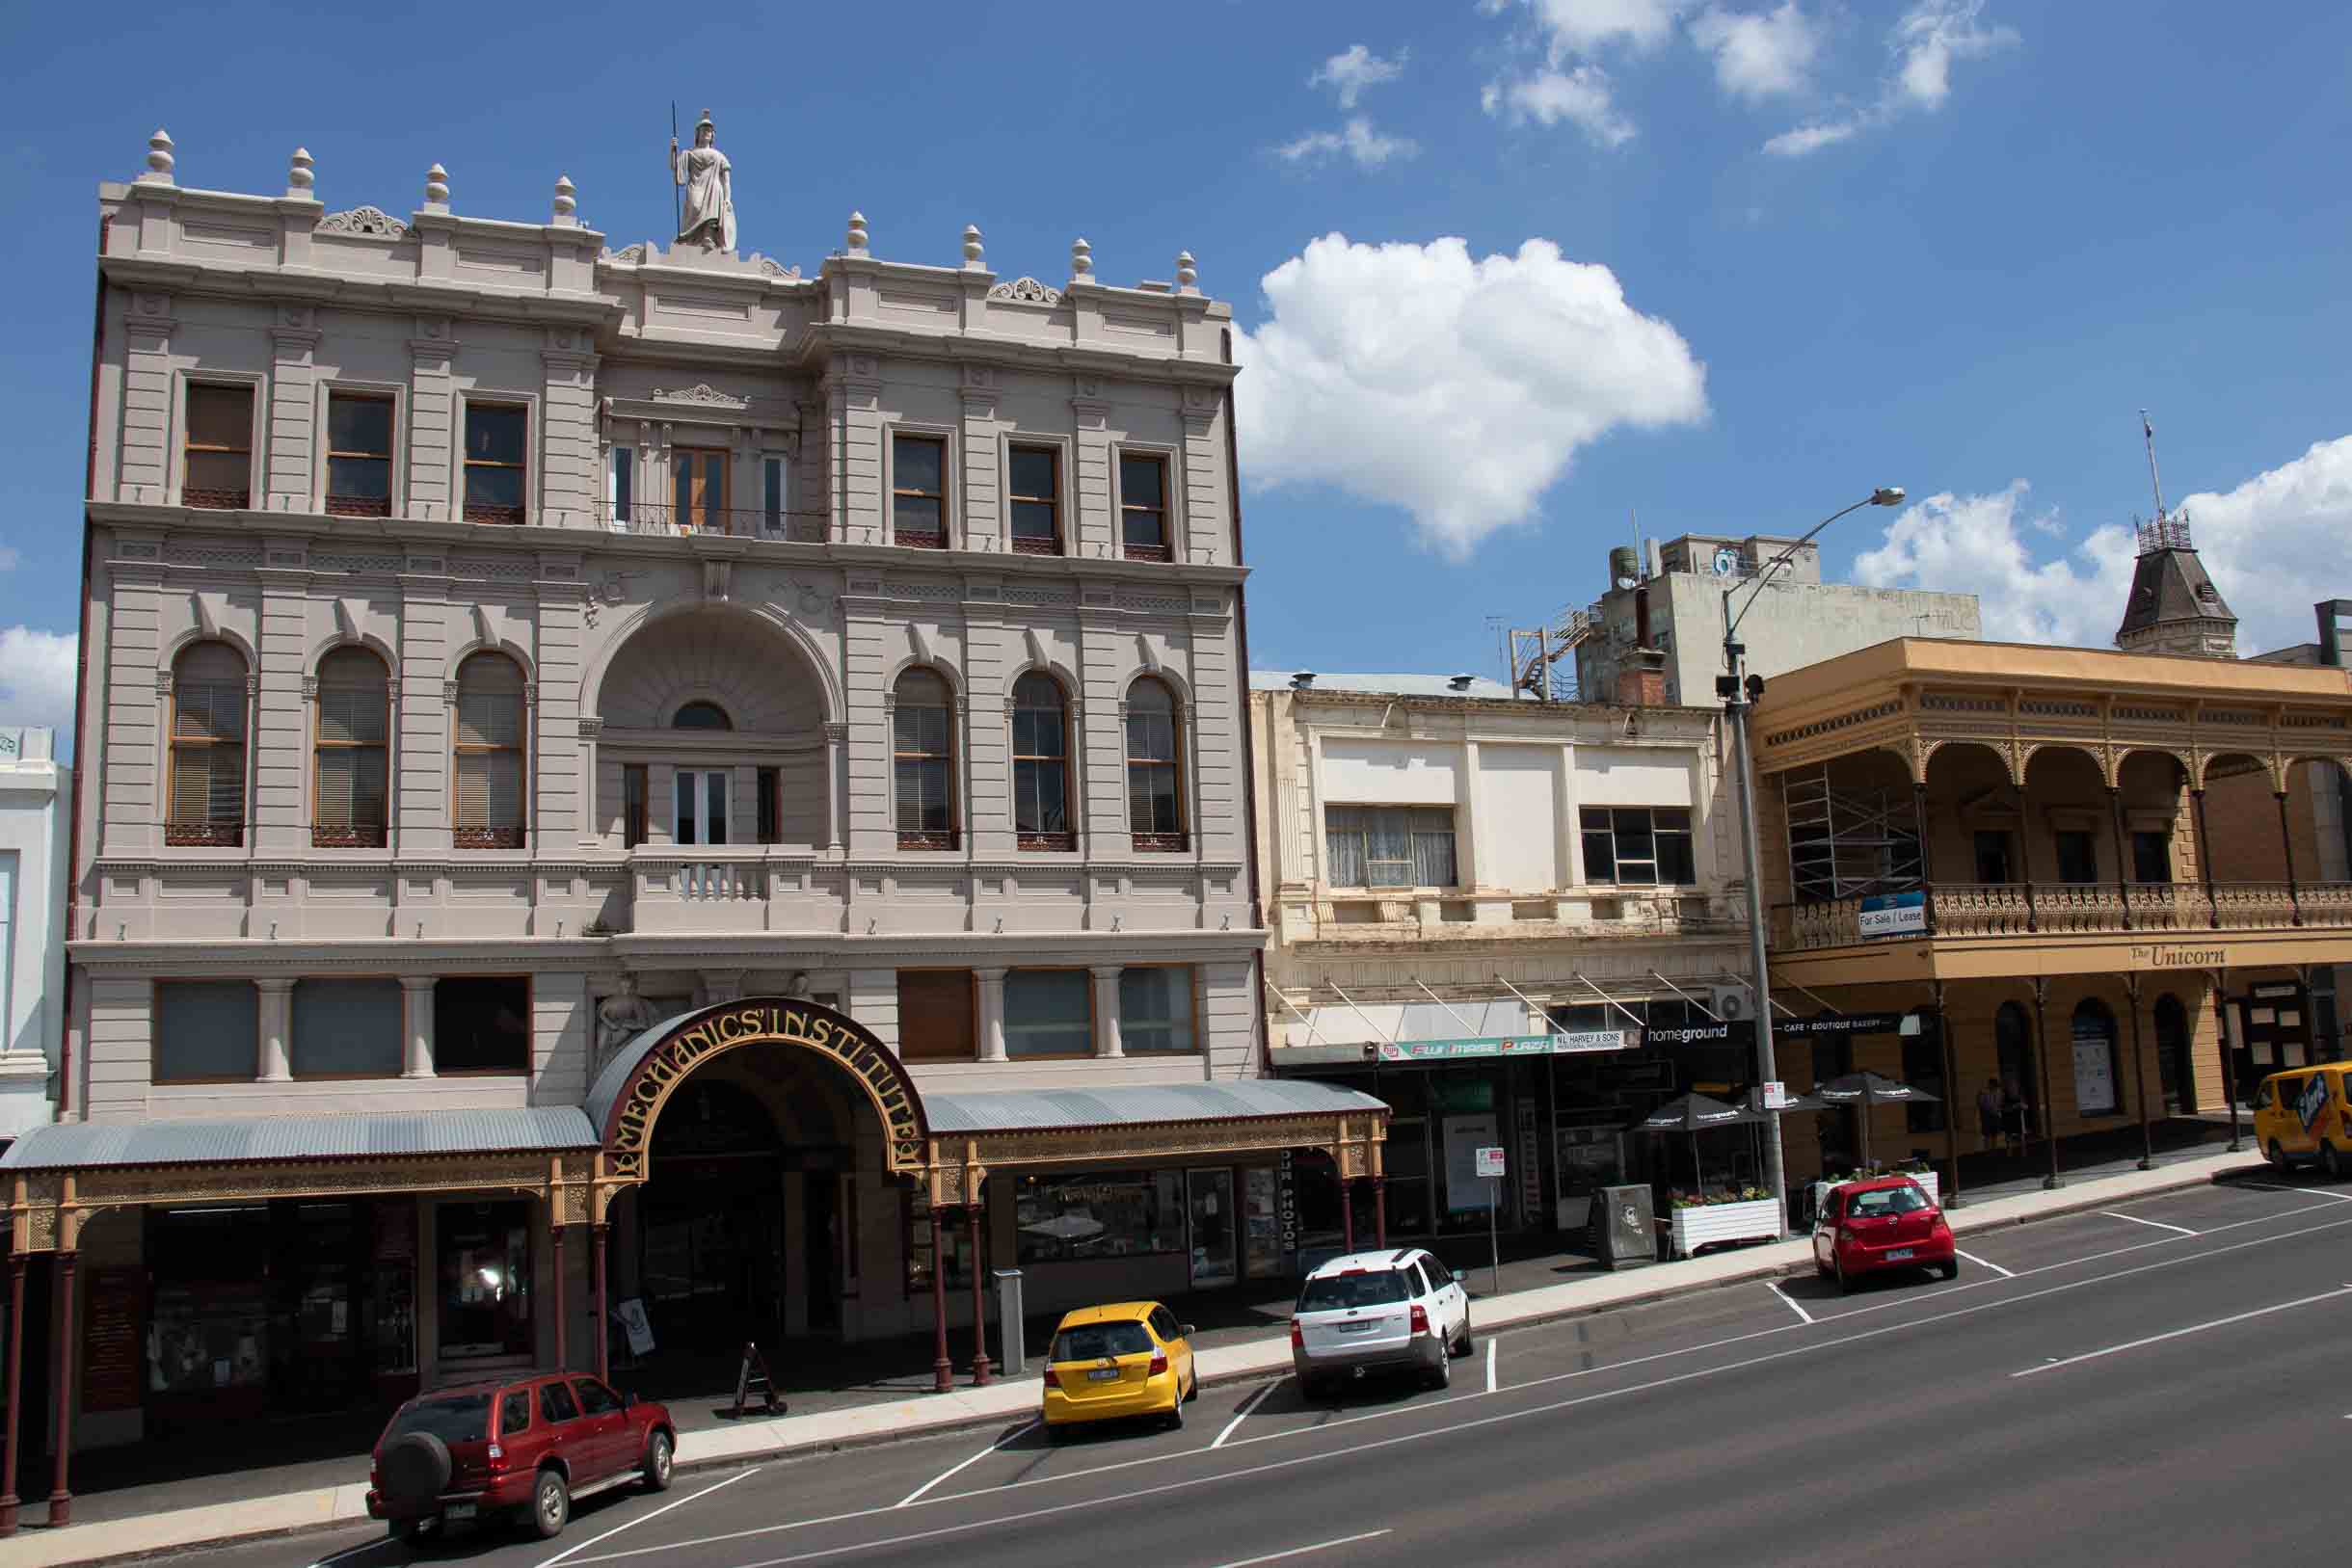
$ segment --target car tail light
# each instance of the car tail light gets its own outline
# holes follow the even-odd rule
[[[1430,1332],[1430,1322],[1425,1306],[1416,1304],[1410,1308],[1410,1331],[1415,1334],[1426,1334]]]
[[[1295,1316],[1290,1323],[1289,1335],[1291,1345],[1295,1348],[1303,1348],[1303,1335],[1301,1325]]]
[[[1148,1368],[1149,1375],[1162,1375],[1169,1370],[1168,1359],[1164,1351],[1158,1351],[1153,1356]]]
[[[1060,1382],[1056,1371],[1049,1365],[1043,1374],[1043,1383],[1046,1388],[1060,1388]]]
[[[492,1442],[487,1448],[487,1457],[489,1469],[493,1473],[502,1472],[505,1468],[506,1454],[501,1445]]]

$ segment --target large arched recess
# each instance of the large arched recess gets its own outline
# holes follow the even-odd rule
[[[592,1083],[583,1107],[601,1138],[607,1176],[627,1181],[644,1179],[654,1128],[667,1100],[697,1067],[728,1051],[748,1049],[791,1050],[850,1076],[875,1110],[885,1134],[884,1164],[892,1173],[915,1173],[925,1169],[928,1129],[920,1096],[895,1055],[872,1032],[844,1014],[808,1000],[781,997],[755,997],[707,1006],[655,1024],[622,1047]]]

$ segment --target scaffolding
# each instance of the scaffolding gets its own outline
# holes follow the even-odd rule
[[[1855,787],[1833,784],[1829,764],[1782,775],[1792,887],[1796,902],[1804,903],[1912,890],[1922,886],[1921,837],[1914,793],[1908,784]]]

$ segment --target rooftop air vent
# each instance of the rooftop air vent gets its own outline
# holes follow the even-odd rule
[[[1475,678],[1470,674],[1457,674],[1449,678],[1448,684],[1451,689],[1457,692],[1467,692]]]
[[[1302,670],[1293,673],[1292,683],[1296,688],[1311,688],[1316,678],[1316,672]]]

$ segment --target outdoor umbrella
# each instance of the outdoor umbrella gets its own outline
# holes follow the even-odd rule
[[[1660,1133],[1682,1131],[1689,1134],[1694,1162],[1695,1184],[1703,1184],[1697,1151],[1697,1132],[1703,1129],[1748,1124],[1760,1119],[1757,1113],[1694,1092],[1667,1104],[1634,1126],[1633,1130]]]
[[[1844,1076],[1816,1086],[1813,1094],[1826,1104],[1839,1106],[1860,1105],[1864,1111],[1861,1121],[1862,1156],[1865,1167],[1870,1163],[1870,1108],[1881,1103],[1904,1103],[1940,1101],[1940,1096],[1868,1070]]]

